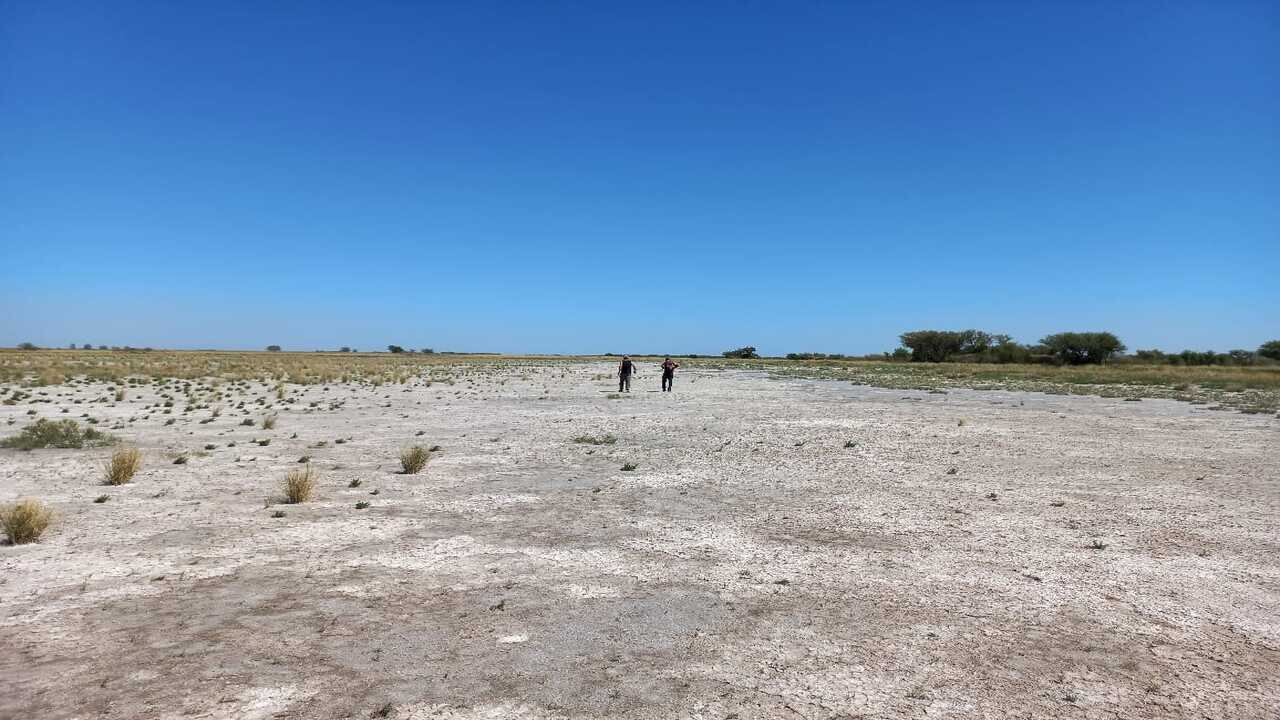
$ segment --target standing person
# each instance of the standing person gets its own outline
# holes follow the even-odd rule
[[[666,357],[661,365],[662,373],[661,385],[664,392],[671,391],[673,383],[675,369],[679,367],[678,363],[672,361],[670,357]]]
[[[635,369],[635,365],[628,356],[624,356],[619,366],[618,374],[619,380],[619,392],[630,392],[631,377]]]

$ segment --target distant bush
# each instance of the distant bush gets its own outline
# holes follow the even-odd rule
[[[1001,341],[1008,342],[1008,336],[999,336],[973,329],[958,331],[921,330],[904,333],[899,337],[902,345],[911,350],[911,360],[917,362],[944,362],[958,355],[980,355],[986,352],[995,344]]]
[[[424,468],[430,459],[430,452],[425,448],[416,445],[405,449],[401,452],[400,461],[404,474],[416,474]]]
[[[26,427],[17,435],[0,441],[0,447],[14,448],[24,450],[30,450],[40,448],[70,448],[74,449],[105,446],[117,442],[114,438],[91,427],[81,430],[74,420],[53,421],[46,419],[40,419]]]
[[[277,345],[269,345],[266,347],[266,351],[271,352],[281,352],[282,350],[281,346]]]
[[[288,471],[284,483],[284,492],[287,502],[294,504],[307,502],[314,494],[317,476],[312,465],[308,465]]]
[[[789,360],[840,360],[849,359],[852,357],[844,354],[834,354],[809,352],[803,353],[789,353],[784,357]]]
[[[1257,351],[1257,355],[1270,359],[1280,361],[1280,340],[1273,340],[1265,343],[1260,346]]]
[[[754,346],[748,346],[736,349],[725,351],[721,354],[726,358],[745,359],[754,359],[759,357]]]
[[[1065,332],[1047,336],[1040,341],[1047,353],[1063,364],[1074,365],[1104,363],[1114,355],[1124,351],[1125,347],[1118,337],[1109,332]]]
[[[403,347],[396,345],[389,345],[387,350],[391,353],[396,354],[404,353],[405,351]]]
[[[52,511],[40,501],[33,499],[26,499],[7,506],[0,507],[0,524],[9,543],[15,545],[33,542],[39,539],[52,521]]]
[[[40,348],[33,343],[27,342],[23,342],[18,345],[16,349],[25,350],[37,350]]]
[[[139,450],[135,448],[127,448],[116,451],[104,467],[104,484],[116,486],[127,483],[136,473],[141,468],[142,456]]]

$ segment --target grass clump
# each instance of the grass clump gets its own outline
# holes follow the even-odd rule
[[[42,418],[27,426],[17,435],[0,441],[0,447],[14,448],[22,450],[30,450],[40,448],[53,448],[76,449],[87,447],[99,447],[112,444],[117,441],[109,435],[91,427],[82,429],[74,420],[53,421]]]
[[[272,415],[262,418],[261,427],[266,430],[270,430],[275,428],[278,418],[276,415]]]
[[[366,509],[372,505],[366,501],[359,501],[355,504],[355,508],[359,510]]]
[[[140,468],[142,463],[142,453],[136,448],[126,448],[115,451],[104,467],[104,484],[113,486],[125,484],[133,477]]]
[[[584,435],[573,438],[573,443],[596,445],[612,445],[616,443],[618,438],[610,433],[602,436]]]
[[[287,502],[291,504],[305,503],[313,497],[316,485],[317,475],[312,466],[308,464],[301,468],[291,470],[287,473],[284,485],[284,493]]]
[[[49,526],[53,517],[52,511],[41,501],[33,499],[26,499],[7,506],[0,507],[0,524],[9,543],[15,545],[36,542]]]
[[[628,472],[634,471],[638,468],[638,464],[628,462],[621,467],[621,471]]]
[[[415,445],[403,450],[400,455],[400,461],[402,468],[403,474],[417,474],[426,466],[430,458],[430,451],[420,445]]]

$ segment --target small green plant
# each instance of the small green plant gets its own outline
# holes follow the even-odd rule
[[[368,508],[371,504],[366,501],[358,501],[355,505],[356,509],[360,510]]]
[[[109,499],[109,495],[103,494],[95,498],[93,502],[97,504],[101,504],[107,502]]]
[[[142,453],[136,448],[124,448],[114,452],[104,467],[104,480],[107,485],[117,486],[128,482],[137,472],[140,468],[142,463]]]
[[[846,440],[843,447],[847,449],[857,447],[857,442],[850,440]]]
[[[277,510],[272,512],[271,517],[274,518],[282,518],[286,516],[286,513],[282,510]]]
[[[216,444],[208,443],[210,444],[205,444],[204,449],[207,451],[211,451],[216,449]]]
[[[254,426],[255,422],[252,418],[247,418],[240,422],[241,426]]]
[[[600,435],[602,436],[583,435],[573,438],[573,443],[595,445],[612,445],[616,443],[618,438],[612,434]]]
[[[186,454],[181,454],[173,459],[173,464],[178,465],[184,465],[188,463],[189,459]]]
[[[628,462],[622,466],[621,471],[628,472],[636,470],[638,466],[637,464]]]
[[[1109,545],[1101,540],[1096,538],[1095,538],[1085,547],[1095,550],[1102,550],[1106,549]]]
[[[82,430],[74,420],[53,421],[42,418],[27,426],[17,435],[0,441],[0,447],[28,450],[43,448],[77,449],[87,447],[100,447],[116,443],[116,439],[91,427]]]
[[[358,479],[352,479],[349,483],[348,488],[357,488],[361,486],[362,480]]]
[[[256,443],[260,446],[264,447],[269,445],[271,441],[270,437],[265,439],[256,440]]]
[[[314,493],[317,479],[317,475],[312,465],[307,465],[288,471],[284,484],[284,494],[287,502],[293,504],[304,503],[311,499]]]
[[[35,499],[26,499],[7,506],[0,507],[0,523],[10,544],[16,545],[29,543],[37,541],[47,529],[52,521],[53,513],[44,503]]]
[[[400,461],[402,468],[403,474],[417,474],[426,466],[430,458],[430,452],[421,446],[415,445],[403,450],[400,455]]]

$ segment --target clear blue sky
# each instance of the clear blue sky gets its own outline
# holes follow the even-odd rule
[[[712,352],[751,343],[763,352],[891,350],[905,329],[977,327],[1031,341],[1054,331],[1109,329],[1133,347],[1249,349],[1280,335],[1280,5],[1274,2],[850,3],[521,3],[0,2],[0,341],[242,348],[424,347],[521,352]]]

